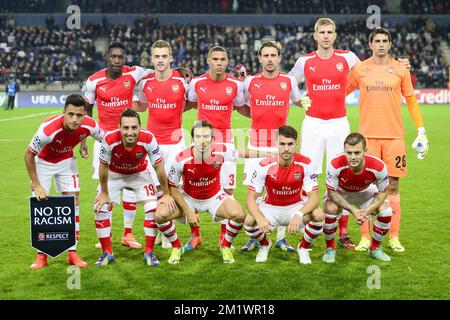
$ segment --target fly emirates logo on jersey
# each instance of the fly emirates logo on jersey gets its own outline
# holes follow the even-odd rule
[[[200,181],[196,181],[188,180],[188,182],[191,186],[198,187],[206,187],[212,185],[217,179],[217,177],[212,178],[214,179],[210,179],[207,177],[202,177],[198,180]]]
[[[273,188],[272,189],[272,193],[275,195],[283,196],[287,196],[292,195],[299,194],[301,190],[301,188],[296,188],[294,189],[288,186],[282,186],[281,190],[280,190]]]
[[[213,99],[211,99],[209,103],[210,104],[204,103],[203,103],[201,107],[205,110],[224,111],[228,110],[228,106],[226,105],[221,105],[219,100]]]
[[[284,107],[285,105],[285,101],[283,100],[277,100],[275,95],[267,95],[266,94],[265,99],[261,99],[257,98],[256,97],[255,102],[257,106],[268,107]]]
[[[170,103],[166,102],[166,99],[162,98],[158,98],[157,97],[156,102],[149,102],[149,108],[156,109],[175,109],[177,105],[176,103]]]
[[[102,107],[120,107],[124,106],[129,105],[129,99],[122,99],[119,97],[111,97],[110,101],[105,101],[101,100],[100,102]]]
[[[314,83],[312,87],[313,90],[316,91],[321,91],[340,90],[341,88],[341,84],[334,84],[332,80],[330,79],[322,79],[322,82],[319,84]]]

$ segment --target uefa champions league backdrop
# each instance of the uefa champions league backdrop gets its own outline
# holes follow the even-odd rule
[[[2,220],[0,224],[0,300],[100,300],[96,304],[105,304],[110,300],[139,300],[137,307],[115,302],[100,306],[102,315],[126,310],[144,310],[164,319],[219,319],[223,317],[278,319],[300,310],[316,312],[317,306],[306,300],[321,300],[321,308],[335,317],[357,306],[356,302],[340,307],[335,300],[449,300],[448,279],[450,248],[447,244],[450,222],[445,219],[450,162],[448,121],[450,113],[450,84],[448,76],[450,61],[450,5],[449,1],[316,1],[270,0],[165,1],[147,0],[84,1],[19,0],[0,4],[0,107],[8,104],[7,83],[11,76],[20,83],[20,91],[15,94],[13,110],[0,110],[1,156]],[[62,114],[67,97],[73,94],[85,94],[87,78],[108,67],[107,45],[118,40],[125,45],[124,63],[153,69],[151,45],[157,40],[167,40],[173,52],[171,68],[185,67],[198,76],[209,72],[208,49],[214,46],[225,47],[229,56],[226,73],[237,77],[234,68],[242,63],[249,76],[265,71],[257,52],[263,41],[276,41],[281,47],[280,71],[288,73],[300,57],[319,49],[314,23],[322,17],[332,18],[336,25],[336,38],[330,48],[352,51],[362,62],[372,57],[367,36],[380,25],[392,33],[390,53],[394,58],[408,58],[417,105],[411,105],[403,96],[401,108],[403,140],[406,151],[396,164],[408,168],[408,174],[400,179],[401,215],[395,243],[388,231],[379,246],[387,256],[372,254],[372,230],[390,229],[392,221],[374,218],[366,248],[357,215],[349,214],[347,232],[341,233],[345,213],[336,218],[325,212],[318,235],[307,220],[301,232],[280,237],[275,229],[265,235],[271,241],[265,259],[261,259],[261,241],[251,241],[262,227],[257,221],[255,231],[243,226],[229,250],[234,263],[226,263],[222,238],[231,236],[226,224],[215,223],[208,212],[198,212],[201,239],[192,247],[193,234],[188,222],[172,221],[183,249],[176,264],[170,262],[174,251],[170,242],[156,242],[150,258],[147,251],[149,230],[158,228],[142,205],[138,204],[132,227],[132,238],[127,238],[127,212],[136,210],[133,201],[124,211],[122,204],[109,207],[114,218],[101,220],[93,209],[99,189],[99,180],[93,178],[94,139],[87,138],[87,153],[81,154],[79,144],[73,149],[79,176],[80,193],[76,202],[73,196],[63,196],[52,186],[50,201],[36,201],[31,195],[30,178],[23,159],[33,135],[51,117]],[[366,88],[362,86],[345,97],[345,117],[352,133],[360,130],[361,104]],[[252,119],[233,111],[231,124],[237,150],[247,151]],[[237,163],[233,198],[248,215],[249,187],[243,183],[244,164],[244,160]],[[301,151],[304,120],[310,118],[305,107],[296,107],[291,100],[286,123],[298,131],[297,152]],[[185,142],[191,142],[190,133],[199,113],[198,106],[181,114]],[[325,211],[327,163],[325,158],[318,179],[319,209]],[[316,238],[307,251],[311,264],[304,264],[300,252],[302,240]],[[107,252],[98,227],[107,228],[112,250]],[[334,256],[329,255],[329,230],[335,230]],[[300,92],[314,98],[314,94],[307,90],[309,79],[299,82]],[[139,114],[142,127],[147,130],[148,108]],[[381,119],[377,124],[382,134],[392,130]],[[382,315],[386,306],[373,304],[363,309],[371,308]],[[39,308],[14,308],[15,312],[45,310],[40,303]],[[425,154],[418,152],[418,139],[429,148]],[[417,111],[423,116],[422,130],[417,130]],[[98,121],[100,111],[95,102],[92,117]],[[276,119],[276,113],[268,110],[266,117]],[[311,145],[320,146],[318,133]],[[303,173],[295,172],[296,181],[304,177]],[[328,91],[329,101],[334,99],[335,92]],[[386,120],[395,114],[387,110]],[[420,304],[408,303],[409,310]],[[395,202],[389,194],[386,203]],[[133,93],[138,97],[138,83]],[[383,105],[380,99],[373,107]],[[275,173],[267,179],[278,179]]]

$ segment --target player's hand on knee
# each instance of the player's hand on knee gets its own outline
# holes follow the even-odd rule
[[[301,217],[297,215],[294,215],[291,219],[289,224],[288,227],[288,232],[291,234],[295,234],[299,231],[301,223]]]
[[[46,191],[43,187],[39,185],[34,188],[34,193],[38,201],[46,200],[48,199],[48,195]]]
[[[108,205],[112,204],[108,194],[101,192],[96,198],[94,201],[94,210],[96,213],[100,212],[100,211],[105,204]]]
[[[176,203],[172,196],[168,195],[164,195],[159,201],[160,204],[165,204],[168,208],[170,213],[172,214],[176,211],[176,207],[177,207]]]

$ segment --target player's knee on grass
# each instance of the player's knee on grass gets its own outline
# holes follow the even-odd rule
[[[325,200],[323,205],[324,209],[324,210],[327,214],[334,215],[338,215],[339,211],[339,207],[333,202],[329,200]]]

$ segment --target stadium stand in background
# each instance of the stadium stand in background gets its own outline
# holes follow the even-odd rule
[[[9,1],[2,5],[0,12],[5,13],[53,13],[66,7],[70,4],[75,4],[79,6],[83,12],[90,13],[139,13],[143,12],[154,13],[195,13],[242,14],[306,14],[329,13],[347,14],[364,12],[369,5],[377,5],[384,9],[386,2],[382,0],[307,0],[300,1],[296,0],[187,0],[180,1],[178,0],[102,0],[104,1],[90,0],[58,1],[60,2],[48,0],[24,0],[13,2]],[[388,13],[387,9],[382,11]]]
[[[123,41],[128,48],[127,65],[150,66],[150,46],[157,38],[170,41],[174,50],[174,65],[189,67],[196,75],[206,72],[206,52],[211,45],[222,45],[228,49],[231,57],[230,68],[239,63],[246,65],[251,74],[258,73],[259,67],[256,51],[262,39],[274,39],[280,41],[284,47],[282,65],[283,71],[289,71],[300,54],[311,52],[317,48],[312,36],[313,24],[291,24],[279,23],[270,25],[256,24],[243,26],[201,23],[191,24],[161,24],[155,13],[200,13],[210,12],[232,14],[268,13],[287,14],[317,14],[318,17],[330,13],[365,13],[368,3],[379,5],[385,13],[392,9],[383,1],[352,1],[309,0],[305,1],[244,0],[202,1],[147,0],[143,1],[123,0],[96,1],[90,0],[61,1],[28,0],[4,3],[0,7],[0,29],[0,83],[4,83],[11,75],[17,78],[25,91],[30,85],[40,84],[47,85],[57,82],[63,85],[81,85],[88,75],[105,66],[103,47],[96,45],[100,39],[104,43],[112,41]],[[450,24],[437,24],[429,17],[412,16],[398,24],[383,22],[383,26],[392,32],[394,39],[392,54],[397,57],[408,57],[412,65],[413,80],[417,88],[447,88],[448,82],[449,60],[442,49],[448,48],[448,36],[450,32]],[[366,20],[361,18],[338,22],[336,48],[352,50],[363,60],[371,55],[367,44],[367,33]],[[64,12],[71,3],[78,5],[83,13],[107,14],[93,24],[84,22],[80,30],[68,30],[65,25],[56,23],[52,14]],[[422,12],[433,14],[448,12],[450,1],[403,1],[398,1],[397,9],[407,13]],[[16,23],[13,13],[42,13],[46,24],[29,26]],[[126,24],[116,24],[109,21],[117,13],[150,13]]]

